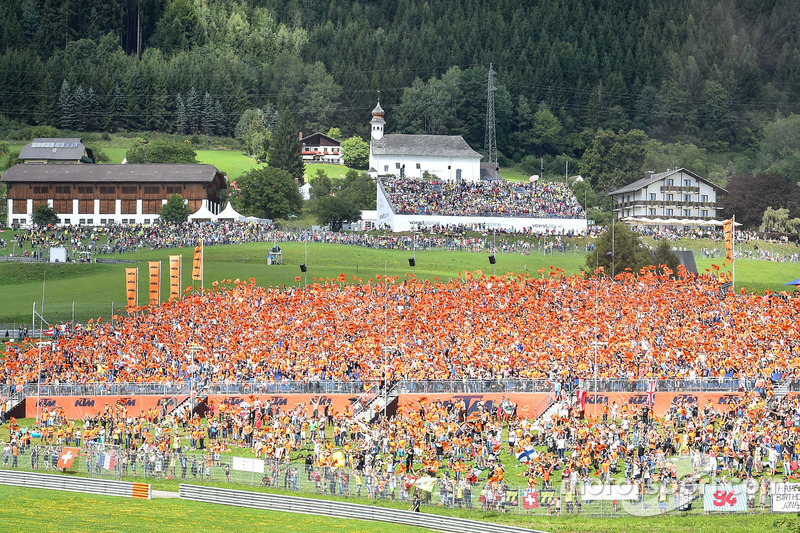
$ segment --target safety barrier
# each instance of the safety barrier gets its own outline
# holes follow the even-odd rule
[[[151,485],[142,483],[136,483],[99,479],[93,479],[61,475],[0,470],[0,484],[22,487],[67,491],[112,496],[151,499],[152,495]]]
[[[184,484],[180,484],[179,493],[181,499],[275,511],[299,513],[339,518],[386,522],[423,527],[442,532],[467,533],[478,531],[489,533],[545,533],[539,530],[534,530],[513,526],[426,513],[418,513],[396,509],[327,500],[287,496]]]

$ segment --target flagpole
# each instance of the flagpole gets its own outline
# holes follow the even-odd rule
[[[735,283],[735,214],[733,214],[731,227],[732,243],[732,283],[731,288],[734,295],[736,294]]]
[[[202,238],[201,239],[201,272],[201,295],[204,291],[204,246]]]

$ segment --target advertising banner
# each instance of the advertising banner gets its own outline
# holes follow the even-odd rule
[[[160,295],[160,279],[161,261],[149,261],[149,302],[150,306],[155,306],[159,305]]]
[[[169,255],[169,262],[170,286],[170,292],[169,299],[179,299],[181,295],[182,273],[182,255]]]
[[[138,282],[138,268],[126,268],[126,288],[127,308],[133,308],[138,307],[138,296],[137,292]]]
[[[347,394],[314,395],[304,394],[276,394],[272,395],[256,394],[254,395],[209,395],[206,400],[207,405],[233,407],[252,406],[256,400],[263,404],[267,402],[280,412],[293,410],[298,404],[305,404],[306,415],[312,415],[316,405],[317,412],[321,414],[325,405],[329,405],[333,413],[343,413],[345,408],[351,405],[350,399],[354,396]]]
[[[478,403],[483,402],[485,411],[496,413],[504,398],[516,404],[516,416],[533,419],[547,408],[548,393],[478,393],[474,394],[466,393],[451,393],[449,394],[400,394],[398,409],[406,412],[419,410],[421,405],[440,401],[444,403],[457,403],[463,400],[466,407],[466,412],[468,416],[478,411]]]
[[[38,402],[40,409],[62,408],[66,417],[73,419],[81,419],[86,416],[94,416],[101,412],[107,407],[116,404],[124,406],[127,410],[128,415],[135,416],[154,408],[161,408],[166,405],[172,407],[183,401],[187,396],[165,396],[149,395],[147,396],[71,396],[41,397]],[[32,396],[25,399],[25,410],[27,418],[35,418],[37,411],[37,398]]]

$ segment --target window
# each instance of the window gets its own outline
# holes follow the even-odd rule
[[[123,196],[124,195],[135,195],[137,192],[137,187],[135,186],[122,186],[121,188]]]
[[[666,182],[666,186],[673,186],[674,184],[674,180],[672,179],[667,179]]]
[[[389,166],[388,165],[384,165],[384,172],[387,173],[388,173]]]
[[[687,187],[691,186],[691,180],[689,179],[684,179],[683,183],[685,187]]]
[[[683,212],[683,216],[688,217],[692,216],[691,215],[691,210],[689,209],[684,209]]]
[[[114,195],[116,192],[116,187],[114,186],[100,186],[99,188],[100,194],[105,195]]]
[[[149,225],[151,223],[151,219],[144,219],[144,223],[145,225]]]
[[[86,224],[86,219],[79,219],[79,224],[82,225]]]
[[[160,187],[158,186],[145,186],[144,189],[144,193],[147,194],[153,195],[153,194],[157,195],[160,191]]]
[[[649,209],[648,210],[648,215],[652,216],[656,215],[656,210],[655,208],[651,208]]]
[[[702,210],[701,212],[701,216],[705,218],[709,217],[708,216],[708,210]]]
[[[668,202],[672,202],[674,199],[674,195],[672,194],[667,194],[666,199]]]
[[[416,169],[420,169],[421,168],[421,164],[420,163],[416,163]]]
[[[166,189],[168,194],[180,194],[182,191],[182,187],[180,186],[168,186]]]
[[[462,179],[462,170],[460,169],[456,169],[456,180],[459,181]]]
[[[649,200],[651,201],[655,201],[656,199],[656,193],[649,193]]]
[[[667,209],[666,211],[666,215],[669,216],[673,216],[673,209]]]
[[[107,219],[101,218],[100,220],[100,224],[102,225],[106,225],[107,223]]]
[[[91,218],[87,220],[87,223],[91,225],[93,225],[93,218],[92,220]]]
[[[47,194],[49,188],[46,186],[34,186],[32,191],[36,194]]]
[[[400,169],[401,167],[401,165],[398,161],[396,164],[396,169]]]
[[[71,187],[67,185],[65,186],[61,185],[63,186],[56,186],[55,188],[55,192],[59,194],[70,194],[71,191]]]
[[[64,224],[68,224],[67,225],[71,224],[71,219],[67,218],[63,219]]]
[[[94,187],[92,186],[78,186],[78,193],[81,194],[93,194],[94,192]]]
[[[701,202],[707,203],[708,201],[708,195],[701,195]]]
[[[686,202],[690,202],[691,200],[691,195],[687,194],[686,193],[683,197],[683,201]]]

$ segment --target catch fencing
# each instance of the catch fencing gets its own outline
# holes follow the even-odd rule
[[[69,471],[74,474],[70,479],[133,481],[148,484],[151,480],[164,479],[199,484],[205,483],[228,484],[232,487],[258,486],[285,493],[306,494],[345,499],[350,498],[399,502],[410,507],[416,489],[405,476],[379,473],[388,470],[381,461],[375,461],[373,470],[358,471],[348,467],[321,467],[303,462],[301,458],[291,463],[218,454],[209,450],[127,450],[122,446],[106,444],[84,444]],[[651,482],[630,486],[627,494],[613,499],[585,488],[587,480],[581,481],[569,491],[569,483],[556,483],[551,488],[534,490],[512,485],[522,467],[506,470],[506,482],[491,489],[487,479],[488,470],[463,473],[460,479],[439,477],[430,491],[421,491],[421,505],[488,512],[557,516],[580,515],[615,517],[628,515],[649,516],[661,513],[661,485],[655,476]],[[16,459],[6,450],[3,455],[2,468],[13,472],[59,472],[56,466],[63,446],[37,445],[20,451]],[[681,511],[699,514],[703,512],[702,485],[681,483],[679,489],[670,483],[664,505],[669,512]],[[757,485],[747,492],[749,512],[768,511],[772,510],[773,486],[763,495]],[[312,455],[312,450],[303,449],[301,456]],[[473,474],[478,478],[474,483],[465,481]]]

